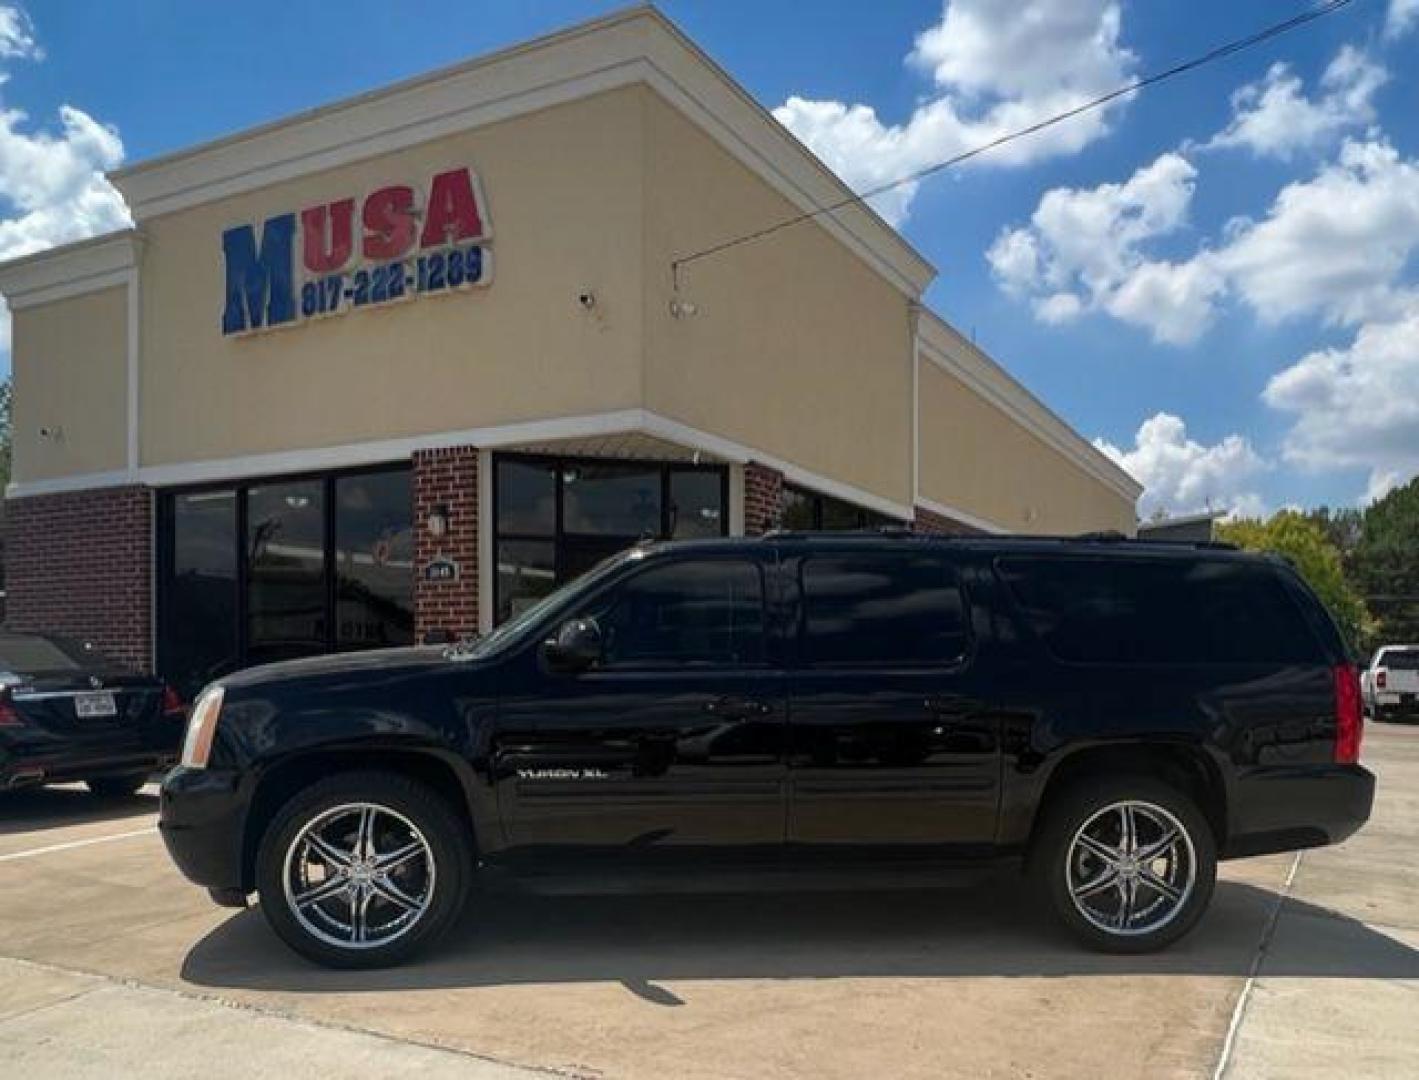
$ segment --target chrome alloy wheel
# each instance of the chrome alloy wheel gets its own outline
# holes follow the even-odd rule
[[[320,940],[343,949],[367,949],[388,945],[414,928],[429,910],[436,886],[436,867],[429,843],[412,821],[387,807],[369,803],[349,803],[326,810],[308,822],[296,835],[285,854],[282,878],[286,903],[303,929]]]
[[[1066,884],[1075,907],[1086,920],[1105,933],[1122,936],[1136,936],[1158,931],[1182,912],[1195,887],[1197,869],[1196,853],[1186,829],[1172,813],[1156,804],[1132,800],[1113,803],[1095,812],[1074,834],[1065,864]]]

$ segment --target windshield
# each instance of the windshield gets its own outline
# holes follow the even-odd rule
[[[593,589],[625,563],[642,557],[642,548],[632,548],[602,560],[584,574],[554,590],[483,637],[448,650],[449,658],[476,659],[492,655],[521,640],[549,614],[564,607],[570,607],[578,597]]]
[[[1404,649],[1406,650],[1386,650],[1379,659],[1378,665],[1392,670],[1403,670],[1408,671],[1419,670],[1419,650]]]

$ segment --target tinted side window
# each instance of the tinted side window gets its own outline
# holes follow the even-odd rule
[[[1213,560],[1042,559],[1003,559],[996,563],[1026,621],[1059,659],[1081,662],[1135,663],[1271,662],[1296,663],[1321,661],[1322,655],[1299,610],[1278,576],[1263,567]]]
[[[603,633],[605,665],[662,667],[755,665],[764,662],[764,590],[760,567],[747,560],[685,560],[645,570],[613,591],[596,617]]]
[[[802,653],[805,663],[816,666],[874,665],[923,665],[951,663],[965,654],[967,643],[964,604],[955,567],[940,555],[920,552],[868,552],[810,555],[801,562],[800,577],[803,601]]]

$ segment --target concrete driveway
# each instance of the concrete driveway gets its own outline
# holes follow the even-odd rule
[[[1419,1076],[1419,728],[1370,725],[1363,757],[1381,775],[1378,811],[1366,831],[1340,848],[1226,864],[1211,912],[1196,933],[1164,955],[1125,959],[1083,953],[1022,904],[1010,880],[958,892],[634,898],[484,898],[440,953],[409,968],[360,975],[317,970],[279,947],[258,913],[217,910],[171,869],[154,829],[155,797],[100,801],[75,788],[0,796],[0,1073],[31,1076],[251,1077],[318,1067],[322,1076],[521,1077],[548,1074],[595,1077],[1090,1077]]]

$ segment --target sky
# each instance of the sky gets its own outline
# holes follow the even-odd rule
[[[1419,0],[1360,0],[1298,31],[876,198],[873,205],[940,269],[926,300],[1143,484],[1142,516],[1212,509],[1259,515],[1290,506],[1363,505],[1419,470]],[[623,7],[593,0],[345,0],[337,6],[286,0],[201,5],[166,0],[0,0],[0,260],[126,225],[128,212],[103,171],[311,108]],[[824,0],[667,0],[659,7],[852,186],[871,189],[1306,9],[1312,0]],[[0,371],[9,371],[9,321],[0,308]]]

